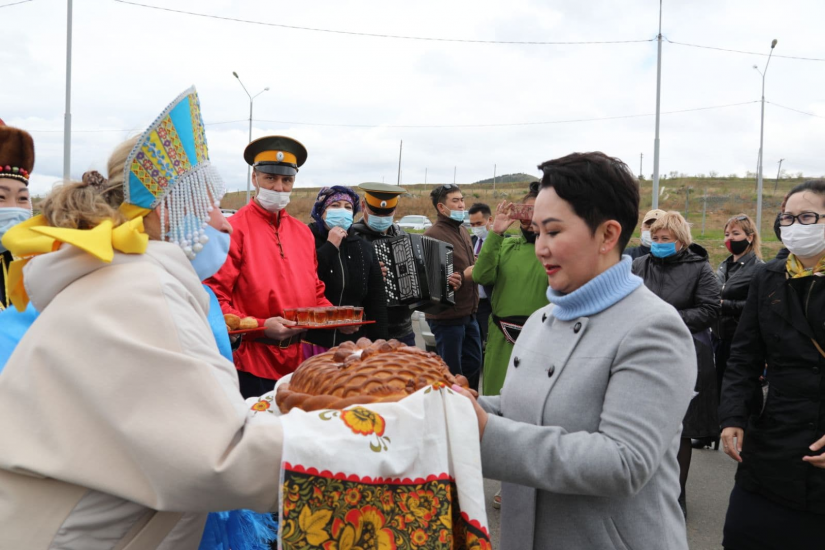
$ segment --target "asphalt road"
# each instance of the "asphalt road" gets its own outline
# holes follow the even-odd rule
[[[721,546],[723,526],[730,493],[733,487],[736,463],[722,452],[709,450],[694,450],[688,482],[687,493],[687,533],[690,550],[720,550]],[[484,486],[489,526],[490,525],[493,548],[499,548],[500,532],[500,511],[492,507],[493,497],[500,486],[499,481],[485,480]],[[419,347],[424,348],[424,344],[420,334],[418,323],[413,323],[416,335],[416,342]]]

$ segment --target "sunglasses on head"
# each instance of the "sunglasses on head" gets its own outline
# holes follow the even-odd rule
[[[453,190],[457,190],[459,189],[458,185],[454,184],[445,184],[434,188],[430,195],[440,196]]]

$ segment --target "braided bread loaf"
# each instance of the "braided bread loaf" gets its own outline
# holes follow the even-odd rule
[[[351,405],[381,402],[396,402],[422,388],[439,382],[451,387],[454,383],[468,389],[468,380],[461,375],[453,376],[442,359],[434,353],[407,346],[396,340],[378,340],[374,342],[362,337],[357,343],[347,342],[303,362],[294,373],[290,381],[280,385],[276,394],[276,402],[281,412],[286,413],[294,407],[307,411],[326,409],[342,409]]]

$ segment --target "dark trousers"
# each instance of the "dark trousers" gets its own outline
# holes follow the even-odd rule
[[[481,338],[478,323],[474,314],[461,320],[451,320],[444,322],[430,320],[429,325],[435,338],[437,354],[447,363],[452,374],[456,375],[460,374],[466,377],[472,389],[477,390],[479,385],[482,355],[481,348]]]
[[[825,523],[825,515],[790,509],[774,502],[759,494],[750,492],[735,485],[731,495],[724,527],[723,547],[727,550],[809,550],[823,547],[822,534],[822,527]]]
[[[416,346],[415,339],[415,334],[416,333],[412,332],[404,336],[396,337],[397,340],[403,343],[408,346],[414,347]]]
[[[258,377],[250,373],[243,371],[237,371],[239,380],[240,392],[243,398],[257,397],[273,390],[277,381]]]
[[[486,299],[480,299],[478,303],[477,314],[476,316],[479,327],[482,345],[482,350],[486,349],[486,345],[488,333],[488,321],[492,311],[490,300],[485,298]]]

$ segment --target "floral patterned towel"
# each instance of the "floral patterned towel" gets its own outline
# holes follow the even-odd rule
[[[477,421],[470,401],[439,384],[421,390],[400,402],[357,406],[341,411],[319,411],[307,413],[297,409],[282,417],[284,430],[279,548],[286,550],[316,548],[327,550],[389,549],[490,549],[490,542],[484,500]],[[253,414],[277,414],[272,392],[253,402]]]

